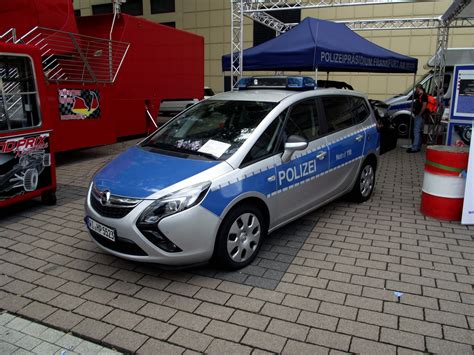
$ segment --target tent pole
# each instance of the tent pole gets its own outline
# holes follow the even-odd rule
[[[411,134],[412,144],[414,137],[412,131],[413,121],[414,117],[413,116],[413,112],[415,93],[416,74],[415,72],[413,78],[413,82],[412,91],[413,89],[411,104],[410,114],[409,133],[408,138],[409,136],[409,139]]]

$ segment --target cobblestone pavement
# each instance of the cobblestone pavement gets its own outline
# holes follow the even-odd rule
[[[71,355],[75,354],[100,355],[110,355],[121,354],[115,351],[66,333],[53,329],[32,321],[5,312],[0,314],[0,354],[4,355],[15,354],[13,355],[44,354]]]
[[[405,154],[400,148],[381,157],[376,190],[370,201],[359,205],[341,199],[300,219],[269,237],[255,263],[240,272],[224,273],[209,266],[185,270],[162,270],[155,266],[128,262],[103,253],[90,239],[83,224],[84,195],[91,177],[98,168],[132,143],[125,143],[67,154],[59,159],[58,176],[59,186],[57,206],[47,207],[32,201],[7,209],[0,218],[0,308],[121,350],[143,353],[260,353],[333,354],[344,352],[375,354],[404,354],[422,352],[453,354],[472,354],[474,342],[474,228],[424,217],[419,212],[424,157],[420,154]]]

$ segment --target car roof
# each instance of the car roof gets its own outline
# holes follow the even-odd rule
[[[272,102],[277,103],[290,96],[299,95],[307,97],[308,90],[306,91],[275,89],[251,89],[249,90],[241,90],[237,91],[220,93],[212,97],[212,100],[235,101],[251,101]],[[320,88],[322,89],[309,90],[315,94],[314,96],[325,95],[351,95],[364,97],[364,95],[356,91],[341,89],[327,88]]]

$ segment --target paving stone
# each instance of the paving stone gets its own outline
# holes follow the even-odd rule
[[[42,332],[38,337],[44,341],[51,343],[55,343],[61,338],[65,335],[65,333],[61,331],[52,328],[48,328]]]
[[[138,333],[123,329],[119,328],[115,328],[102,340],[105,342],[133,352],[137,350],[144,344],[148,337]]]
[[[112,300],[117,297],[117,294],[115,293],[104,290],[103,289],[93,288],[81,296],[85,299],[95,302],[105,304],[109,303]]]
[[[30,351],[41,343],[42,343],[42,340],[35,337],[28,335],[26,335],[22,337],[22,338],[15,342],[15,345],[19,347]]]
[[[103,350],[103,347],[97,344],[90,342],[85,341],[81,343],[74,349],[75,351],[73,352],[76,352],[80,354],[88,354],[94,355],[99,354],[100,351]]]
[[[249,286],[240,284],[227,281],[222,281],[217,288],[219,290],[230,293],[235,295],[246,296],[249,294],[253,287]]]
[[[474,331],[472,330],[462,329],[456,328],[449,326],[443,326],[444,335],[445,339],[453,341],[460,343],[471,344],[469,345],[474,345]]]
[[[29,318],[40,320],[44,319],[53,313],[56,309],[48,305],[34,301],[18,311],[18,313]]]
[[[101,319],[105,322],[113,324],[117,326],[122,327],[127,329],[131,329],[137,325],[141,321],[145,318],[137,314],[132,313],[117,309],[114,309],[103,318]]]
[[[247,329],[247,328],[232,324],[215,320],[212,320],[207,326],[203,332],[214,337],[221,338],[232,341],[237,342],[241,340]]]
[[[7,322],[5,322],[5,327],[11,329],[18,331],[21,331],[28,326],[32,324],[33,323],[29,320],[23,318],[17,317],[12,316],[11,320]],[[8,319],[8,317],[4,317],[7,319]]]
[[[406,347],[419,350],[425,350],[424,340],[424,336],[417,334],[409,333],[397,330],[386,328],[381,329],[380,341],[392,344]]]
[[[252,348],[231,342],[225,340],[219,339],[214,339],[207,349],[205,354],[216,355],[226,354],[237,355],[244,355],[252,353]]]
[[[427,321],[450,325],[463,328],[467,328],[468,326],[465,315],[439,311],[427,309],[425,311],[425,317]]]
[[[344,306],[336,304],[326,302],[322,302],[319,307],[318,312],[323,314],[355,320],[356,319],[357,309],[352,307]]]
[[[4,342],[0,342],[0,353],[3,354],[12,354],[18,350],[19,348],[16,346],[12,344]]]
[[[212,340],[212,337],[186,329],[180,328],[173,334],[169,340],[171,342],[197,351],[202,352],[208,347]]]
[[[338,318],[318,313],[315,313],[306,311],[302,311],[299,316],[297,322],[301,324],[307,325],[313,327],[335,331],[338,322]]]
[[[273,319],[270,323],[266,330],[268,332],[283,336],[289,338],[304,341],[309,331],[309,327],[304,326],[296,324],[292,322],[288,322],[276,319]]]
[[[133,297],[139,299],[144,300],[155,303],[162,303],[172,297],[175,299],[181,296],[173,295],[172,295],[166,292],[146,287],[145,287],[140,290],[140,291],[136,293]]]
[[[384,313],[386,313],[401,316],[418,319],[423,320],[423,309],[419,307],[417,307],[406,305],[390,302],[385,302],[384,305]]]
[[[34,353],[39,354],[54,354],[59,351],[61,350],[61,348],[57,346],[50,343],[45,342],[41,342],[40,344],[33,349],[32,350]]]
[[[156,338],[164,340],[169,338],[172,333],[178,328],[174,326],[160,321],[146,318],[141,321],[134,329],[136,331],[150,336]]]
[[[208,302],[215,303],[222,305],[224,305],[231,296],[230,294],[220,291],[203,288],[201,288],[194,297]]]
[[[183,353],[185,349],[181,347],[177,346],[161,341],[154,339],[149,339],[138,349],[137,354],[152,355],[161,354],[174,355],[178,355]]]
[[[315,355],[325,355],[329,353],[329,349],[319,346],[289,339],[282,352],[282,354],[288,354]]]
[[[169,307],[168,307],[151,303],[148,303],[142,307],[137,313],[142,315],[146,317],[150,317],[158,319],[158,320],[167,321],[178,311],[174,309]]]
[[[467,344],[463,344],[450,341],[426,337],[426,345],[427,349],[430,353],[439,354],[472,354],[472,346]]]
[[[394,355],[397,353],[396,347],[392,345],[384,344],[378,342],[372,341],[365,339],[355,338],[355,336],[352,340],[350,350],[353,353],[359,354],[376,355],[382,354],[387,355],[393,354]]]
[[[201,301],[192,299],[190,298],[177,295],[170,295],[163,304],[170,307],[181,310],[185,311],[192,312],[200,305]]]
[[[282,319],[290,321],[296,321],[297,318],[300,312],[299,310],[292,308],[284,306],[274,304],[270,303],[266,303],[262,309],[260,313],[268,316]]]
[[[349,336],[324,330],[320,329],[311,329],[309,333],[306,341],[312,343],[330,348],[337,349],[344,351],[349,351],[350,341],[351,337]]]
[[[89,301],[86,301],[86,302],[82,304],[77,308],[73,311],[82,315],[90,318],[101,319],[111,311],[112,311],[112,308],[104,305]]]
[[[255,288],[250,292],[249,297],[258,299],[274,303],[281,303],[283,299],[286,296],[283,293],[270,290],[267,290]]]
[[[257,329],[264,330],[268,324],[271,318],[243,311],[237,310],[232,316],[229,321],[243,326]]]
[[[55,344],[69,351],[74,350],[77,346],[83,342],[83,339],[77,337],[70,334],[65,334],[64,336],[59,339]]]
[[[230,299],[227,301],[226,305],[230,307],[236,308],[252,312],[254,312],[258,313],[263,306],[264,302],[260,300],[254,299],[248,297],[244,297],[237,295],[232,295]]]
[[[199,306],[194,313],[210,318],[224,321],[228,320],[233,313],[235,309],[229,307],[221,306],[214,304],[203,302]]]
[[[85,337],[93,339],[101,340],[115,328],[115,327],[109,324],[89,318],[86,318],[83,320],[72,329],[73,332]]]
[[[364,323],[368,323],[380,326],[397,329],[398,327],[398,318],[397,316],[379,312],[375,312],[367,310],[363,309],[359,310],[357,320]]]
[[[44,321],[48,324],[52,325],[61,329],[67,330],[71,329],[85,318],[76,314],[59,309],[45,319]]]
[[[182,327],[201,332],[206,326],[210,321],[210,319],[204,317],[189,313],[180,311],[174,315],[168,322],[181,327]]]
[[[337,328],[337,332],[355,336],[367,339],[378,340],[379,336],[379,327],[377,326],[367,324],[353,321],[344,319],[341,319],[339,323]]]
[[[257,347],[266,350],[276,353],[280,353],[285,345],[286,339],[282,337],[275,335],[251,329],[249,329],[242,340],[242,343],[253,347]]]

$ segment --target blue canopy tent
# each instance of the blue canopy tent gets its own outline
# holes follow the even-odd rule
[[[247,49],[243,51],[243,70],[254,71],[321,71],[334,72],[338,71],[353,72],[409,73],[416,73],[418,59],[399,54],[379,46],[367,40],[351,30],[344,24],[312,18],[306,18],[297,26],[275,38],[257,46]],[[222,65],[223,71],[229,71],[231,67],[231,54],[222,56]]]

